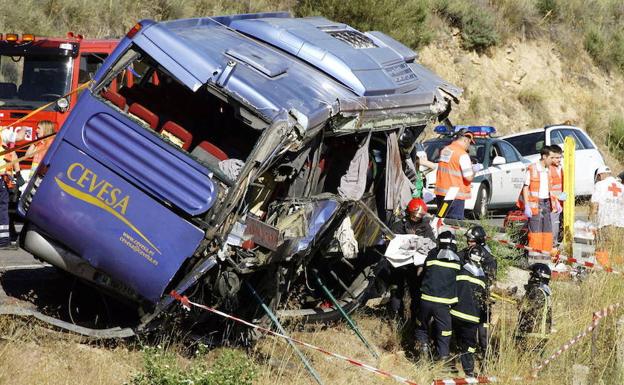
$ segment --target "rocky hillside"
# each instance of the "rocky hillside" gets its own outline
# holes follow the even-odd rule
[[[609,127],[615,117],[624,115],[624,77],[618,73],[609,73],[595,66],[588,54],[580,51],[577,62],[571,64],[562,58],[556,45],[548,40],[512,41],[491,50],[488,55],[464,51],[460,45],[460,38],[457,30],[445,39],[440,39],[419,51],[421,62],[446,79],[464,88],[464,95],[451,118],[456,124],[492,124],[502,133],[516,132],[549,124],[567,121],[586,129],[599,145],[609,164],[617,170],[623,168],[614,155],[608,152],[606,139]]]

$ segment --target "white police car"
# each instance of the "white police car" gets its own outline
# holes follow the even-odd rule
[[[469,155],[474,165],[478,164],[482,166],[481,170],[476,173],[472,183],[471,198],[465,202],[465,209],[471,212],[473,217],[478,218],[484,217],[489,209],[500,208],[513,208],[523,186],[529,161],[523,158],[516,148],[506,141],[490,136],[497,132],[493,126],[455,126],[452,133],[444,126],[437,126],[433,131],[441,135],[437,138],[424,141],[423,145],[429,161],[437,162],[441,150],[452,141],[452,134],[462,129],[468,130],[474,134],[476,143],[469,148]],[[435,188],[436,174],[434,170],[427,175],[427,186],[432,192]]]
[[[575,141],[575,196],[587,196],[591,195],[593,191],[595,175],[598,168],[605,165],[604,159],[594,143],[587,134],[580,128],[563,124],[565,125],[550,125],[542,128],[520,133],[507,135],[502,138],[516,147],[517,150],[527,159],[532,162],[536,162],[540,158],[539,154],[544,145],[559,145],[563,147],[563,143],[566,137],[571,136]]]

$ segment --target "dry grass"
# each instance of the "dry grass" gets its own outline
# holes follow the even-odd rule
[[[6,317],[1,317],[0,322],[0,384],[15,385],[50,384],[120,384],[129,379],[131,373],[137,370],[140,363],[140,354],[124,347],[106,348],[84,343],[85,340],[64,334],[50,331],[36,324]]]
[[[140,350],[131,345],[112,347],[85,344],[83,340],[48,331],[35,324],[0,317],[0,384],[71,384],[75,383],[110,384],[128,382],[134,374],[143,370]],[[531,349],[518,349],[513,338],[517,313],[516,306],[499,302],[496,307],[495,348],[487,362],[487,374],[505,378],[528,375],[532,367],[586,327],[592,321],[592,313],[609,304],[624,300],[624,278],[615,274],[597,273],[589,276],[582,282],[553,282],[554,321],[557,331],[547,343],[541,355],[527,352]],[[360,312],[355,318],[362,331],[381,355],[381,360],[374,360],[368,351],[344,323],[324,327],[316,325],[292,325],[290,329],[293,336],[335,352],[354,358],[413,380],[420,384],[429,384],[432,379],[453,375],[448,368],[431,362],[414,360],[405,354],[400,335],[394,322],[383,320],[376,314]],[[624,341],[617,342],[616,322],[624,313],[624,309],[604,320],[596,335],[593,355],[591,338],[587,338],[557,359],[541,372],[536,384],[571,383],[571,365],[578,364],[590,367],[596,377],[606,384],[621,383],[615,358],[619,348],[624,350]],[[314,383],[290,347],[282,341],[268,336],[258,343],[248,357],[258,365],[255,385],[294,384],[310,384]],[[335,359],[329,359],[320,353],[302,348],[326,384],[351,384],[355,383],[380,384],[392,382]],[[178,360],[170,365],[187,365],[195,360],[212,360],[214,354],[194,359],[184,358],[182,347],[171,344],[168,350],[177,354]],[[622,241],[612,246],[622,251]]]

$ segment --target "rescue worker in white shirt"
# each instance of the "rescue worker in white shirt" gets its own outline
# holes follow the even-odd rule
[[[624,185],[617,179],[612,176],[610,168],[606,166],[598,167],[596,175],[596,181],[592,195],[590,200],[591,204],[590,209],[590,218],[596,225],[598,229],[597,234],[597,239],[600,245],[610,237],[617,237],[616,228],[624,228],[624,216],[621,211],[624,209]]]
[[[390,267],[390,291],[391,295],[389,305],[392,312],[395,317],[404,315],[404,305],[403,301],[406,285],[412,300],[412,311],[416,309],[417,296],[419,285],[419,279],[415,278],[417,274],[416,265],[410,264],[399,267]],[[413,198],[409,203],[406,209],[406,216],[396,221],[391,227],[392,232],[396,234],[408,234],[421,236],[435,242],[435,237],[429,218],[427,218],[427,204],[421,199]]]
[[[468,247],[459,253],[462,262],[467,260],[467,251],[471,248],[478,245],[482,248],[483,254],[480,264],[485,273],[487,287],[489,294],[489,289],[494,283],[496,279],[497,269],[497,262],[486,242],[487,235],[484,228],[479,225],[473,225],[466,231],[465,236],[467,241]],[[486,305],[481,316],[481,321],[478,326],[478,341],[480,350],[479,354],[483,356],[486,354],[489,342],[489,325],[491,314],[491,306],[490,301],[486,301]]]
[[[466,252],[466,258],[462,262],[462,266],[457,278],[457,292],[458,302],[454,305],[450,311],[453,321],[453,328],[458,346],[460,350],[460,360],[466,376],[470,377],[474,376],[474,355],[477,345],[477,331],[478,327],[481,322],[481,316],[485,311],[486,304],[488,295],[487,291],[486,276],[481,264],[485,257],[485,250],[480,246],[476,245],[470,247]]]
[[[0,174],[1,178],[0,185],[0,250],[17,249],[11,245],[11,235],[10,231],[11,223],[9,215],[9,203],[11,190],[16,190],[16,184],[15,177],[19,177],[20,168],[18,163],[10,164],[15,158],[15,153],[9,153],[0,159]],[[13,148],[16,141],[24,140],[25,136],[25,131],[19,128],[1,128],[0,137],[0,149],[4,151]]]
[[[450,354],[450,342],[452,334],[452,324],[450,312],[450,307],[458,302],[456,277],[460,269],[460,262],[459,257],[456,253],[457,249],[455,236],[449,231],[442,231],[437,238],[438,246],[430,251],[425,261],[422,276],[420,301],[415,334],[418,349],[423,353],[429,353],[429,325],[431,324],[432,334],[431,336],[435,343],[438,359],[447,360]]]
[[[470,145],[475,143],[473,134],[466,130],[460,130],[456,135],[452,143],[442,149],[438,163],[438,167],[436,177],[436,184],[434,192],[436,196],[436,203],[439,211],[441,209],[445,198],[451,188],[459,188],[457,195],[448,208],[444,217],[452,219],[464,220],[464,215],[465,201],[471,197],[471,184],[476,172],[480,170],[479,165],[473,165],[468,152]]]
[[[535,338],[541,341],[539,345],[543,345],[552,332],[552,309],[551,290],[549,286],[551,271],[547,264],[537,263],[530,266],[530,276],[527,284],[525,287],[526,292],[520,304],[517,336],[520,342],[528,338]]]
[[[551,213],[557,212],[561,210],[561,206],[557,196],[553,193],[549,169],[557,155],[551,150],[550,146],[545,146],[540,152],[541,158],[535,163],[529,165],[525,183],[517,203],[518,207],[522,209],[525,215],[529,218],[528,225],[529,230],[528,235],[528,246],[532,249],[528,253],[528,259],[530,263],[550,261],[552,253],[557,252],[553,248],[553,239]]]

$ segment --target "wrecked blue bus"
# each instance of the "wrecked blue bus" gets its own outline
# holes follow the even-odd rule
[[[170,290],[186,293],[203,302],[243,314],[246,307],[245,283],[251,283],[271,306],[279,308],[280,316],[331,317],[335,309],[327,307],[308,276],[315,271],[349,311],[364,299],[382,258],[377,250],[385,224],[393,218],[404,196],[406,185],[398,139],[408,130],[416,137],[428,125],[446,119],[462,91],[418,64],[416,53],[381,32],[362,32],[322,17],[294,18],[286,13],[264,13],[155,22],[147,19],[136,24],[99,69],[90,88],[83,93],[21,198],[19,212],[26,219],[20,240],[21,248],[105,292],[135,303],[145,325],[171,304]]]

